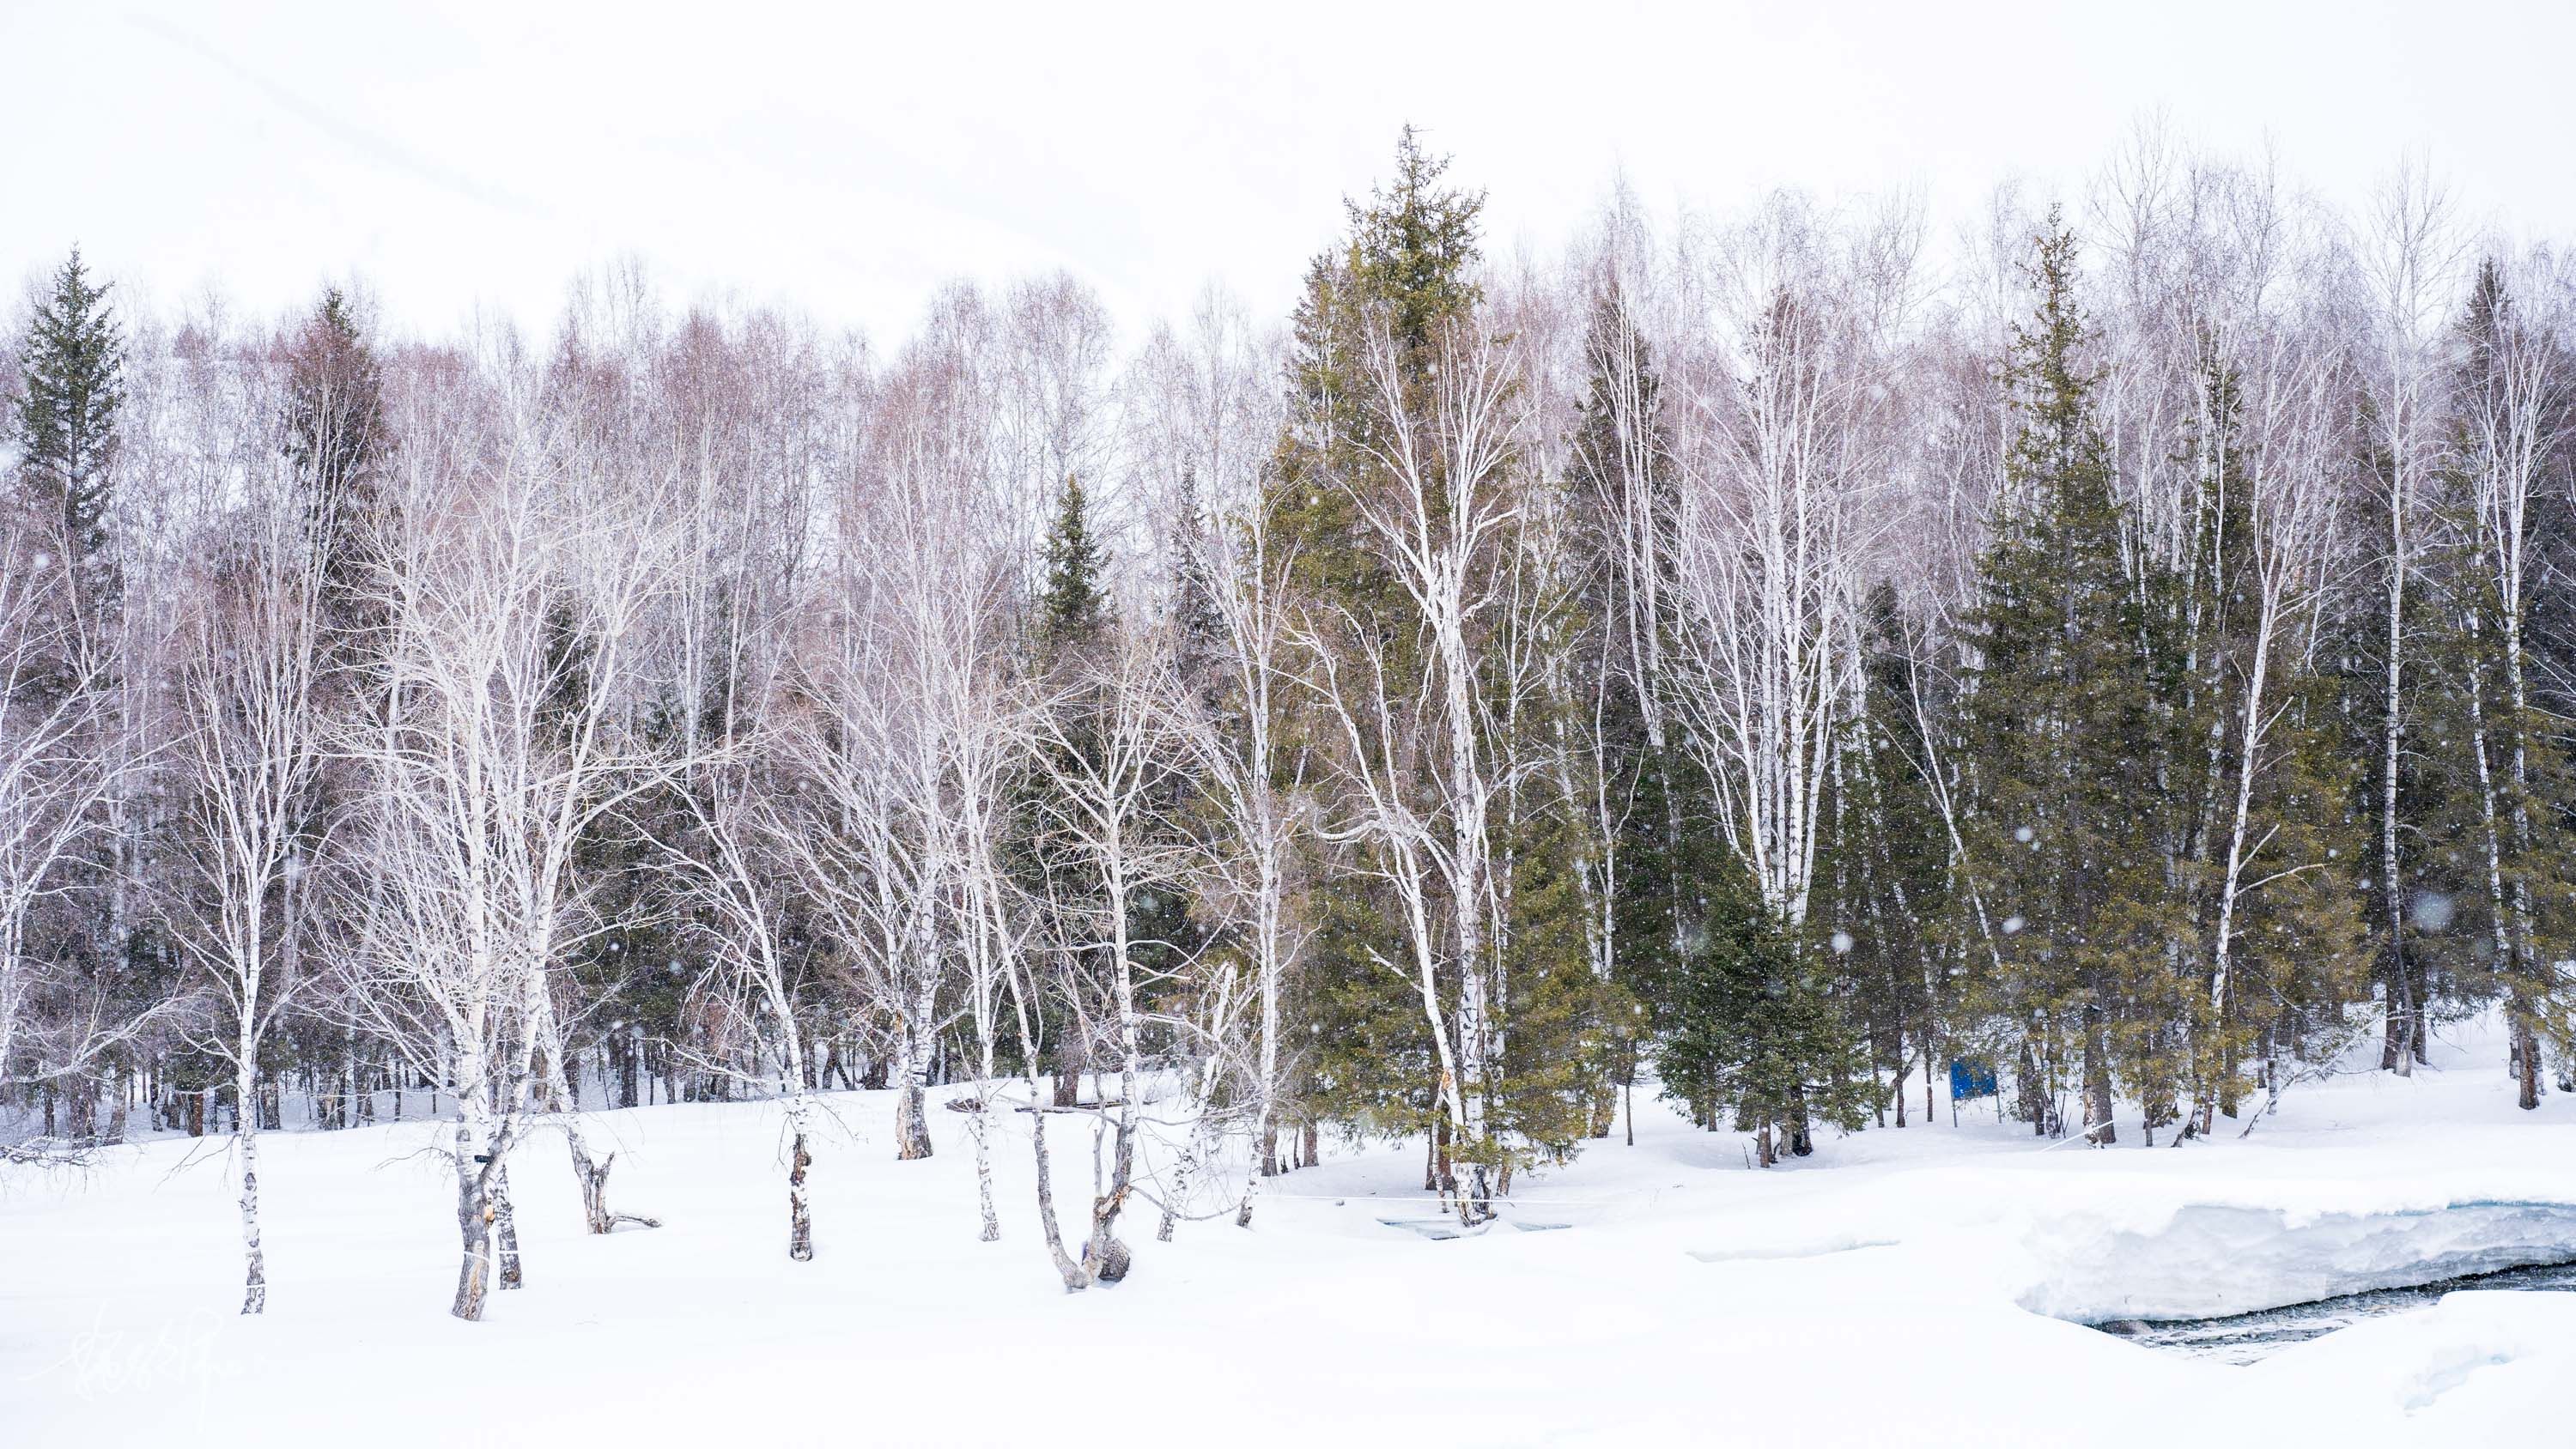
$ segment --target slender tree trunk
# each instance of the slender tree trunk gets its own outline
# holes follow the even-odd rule
[[[930,1068],[930,1048],[926,1038],[933,1004],[930,989],[924,988],[903,1025],[898,1041],[899,1055],[896,1112],[897,1160],[920,1160],[934,1155],[926,1119],[926,1089]]]
[[[2404,942],[2404,904],[2399,852],[2399,774],[2402,738],[2403,606],[2406,565],[2405,504],[2402,474],[2391,495],[2391,554],[2387,601],[2386,657],[2381,759],[2380,839],[2382,907],[2386,925],[2386,1037],[2383,1048],[2383,1069],[2410,1076],[2421,1027],[2421,1003],[2415,999]]]
[[[974,1155],[980,1219],[979,1242],[997,1242],[1001,1235],[994,1198],[989,1142],[992,1098],[979,1092],[976,1111],[971,1114],[968,1127]],[[989,1062],[985,1080],[990,1080]]]
[[[1235,1226],[1249,1229],[1253,1218],[1255,1201],[1260,1182],[1274,1174],[1277,1130],[1275,1123],[1268,1120],[1268,1110],[1265,1105],[1263,1119],[1252,1135],[1252,1150],[1260,1157],[1255,1170],[1247,1171],[1243,1190],[1235,1217]]]
[[[519,1244],[515,1229],[514,1208],[510,1197],[506,1164],[496,1157],[488,1196],[492,1210],[493,1231],[497,1246],[498,1270],[497,1286],[503,1291],[516,1290],[525,1285]]]
[[[1191,1176],[1199,1166],[1203,1154],[1214,1151],[1207,1116],[1216,1081],[1217,1059],[1212,1053],[1202,1061],[1194,1098],[1198,1114],[1193,1121],[1188,1140],[1163,1203],[1156,1235],[1159,1242],[1171,1242],[1179,1207],[1189,1187]],[[1225,1015],[1221,1006],[1218,1016]]]
[[[2220,898],[2208,1001],[2213,1058],[2202,1061],[2193,1119],[2198,1132],[2205,1135],[2213,1130],[2217,1099],[2225,1082],[2233,1077],[2234,1060],[2225,1058],[2226,1024],[2234,1005],[2233,944],[2236,911],[2246,871],[2254,785],[2264,728],[2265,692],[2273,621],[2268,597],[2258,618],[2253,664],[2247,676],[2236,762],[2236,781],[2226,862],[2220,882]]]
[[[580,1194],[587,1231],[595,1235],[605,1235],[613,1230],[616,1218],[606,1200],[606,1184],[616,1153],[611,1153],[595,1162],[588,1153],[585,1140],[577,1130],[567,1133],[568,1147]]]
[[[1071,964],[1061,968],[1060,977],[1071,1014],[1059,1036],[1056,1049],[1053,1104],[1058,1107],[1074,1107],[1080,1103],[1082,1077],[1091,1069],[1089,1024],[1081,1007],[1078,980]]]
[[[457,1180],[457,1213],[462,1250],[460,1272],[451,1315],[471,1322],[482,1319],[493,1272],[492,1232],[495,1210],[488,1193],[493,1158],[497,1145],[471,1095],[480,1079],[470,1072],[459,1072],[459,1109],[451,1139]]]
[[[1132,1189],[1138,1100],[1142,1092],[1141,1044],[1130,941],[1128,937],[1129,897],[1124,883],[1114,883],[1109,894],[1114,958],[1112,977],[1119,1046],[1119,1102],[1110,1118],[1113,1136],[1109,1189],[1094,1200],[1092,1231],[1083,1254],[1083,1265],[1095,1281],[1121,1282],[1133,1261],[1129,1248],[1116,1237],[1115,1226]]]
[[[2085,1119],[2083,1128],[2086,1138],[2092,1145],[2106,1147],[2116,1143],[2116,1129],[2112,1121],[2114,1109],[2108,1053],[2098,1010],[2088,1010],[2084,1048],[2082,1107]]]
[[[810,1261],[814,1255],[807,1185],[807,1172],[812,1160],[808,1150],[807,1135],[800,1120],[792,1127],[790,1166],[788,1177],[790,1221],[789,1256],[792,1261]]]
[[[1090,1274],[1066,1252],[1055,1208],[1052,1188],[1051,1165],[1046,1138],[1046,1112],[1043,1106],[1034,1105],[1031,1109],[1035,1160],[1035,1185],[1044,1240],[1067,1293],[1081,1292],[1090,1285]],[[1034,1094],[1040,1079],[1033,1070],[1028,1077]]]
[[[240,1205],[246,1265],[246,1288],[241,1315],[252,1316],[263,1314],[268,1297],[259,1219],[258,1160],[257,1144],[260,1114],[254,1109],[235,1113],[236,1146],[240,1157],[241,1182]],[[244,1101],[255,1101],[256,1084],[254,1068],[246,1061],[236,1069],[237,1090]]]
[[[2498,804],[2483,707],[2483,693],[2472,664],[2468,689],[2472,746],[2478,781],[2493,952],[2507,979],[2506,1006],[2509,1030],[2509,1062],[2517,1087],[2517,1105],[2524,1110],[2536,1110],[2540,1098],[2539,1047],[2533,1023],[2535,1011],[2515,928],[2518,923],[2509,900],[2503,861],[2503,822]]]
[[[1179,1205],[1190,1185],[1191,1174],[1197,1164],[1202,1134],[1194,1126],[1189,1146],[1184,1149],[1164,1197],[1156,1231],[1157,1242],[1172,1242]]]
[[[2540,1045],[2534,1023],[2540,1004],[2530,1000],[2542,971],[2532,901],[2532,841],[2526,731],[2528,704],[2522,667],[2518,586],[2506,610],[2503,629],[2509,690],[2512,797],[2510,812],[2516,860],[2512,891],[2517,992],[2525,999],[2515,1022],[2522,1070],[2517,1102],[2524,1111],[2537,1109],[2540,1095]]]

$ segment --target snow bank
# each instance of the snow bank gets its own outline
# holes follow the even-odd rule
[[[2366,1322],[2287,1349],[2244,1372],[2259,1394],[2280,1401],[2331,1402],[2383,1424],[2406,1423],[2415,1442],[2473,1444],[2551,1442],[2566,1413],[2569,1375],[2576,1370],[2576,1294],[2463,1291],[2447,1295],[2433,1308]]]
[[[2481,1035],[2408,1080],[2361,1072],[2294,1095],[2252,1138],[2086,1151],[1973,1117],[1820,1140],[1817,1155],[1775,1172],[1748,1170],[1740,1138],[1704,1131],[1640,1094],[1636,1142],[1595,1142],[1569,1167],[1528,1175],[1506,1212],[1516,1226],[1435,1244],[1379,1220],[1432,1218],[1420,1142],[1329,1146],[1324,1164],[1265,1182],[1251,1232],[1221,1215],[1155,1241],[1150,1211],[1129,1218],[1137,1270],[1118,1288],[1066,1296],[1040,1246],[1028,1114],[1000,1113],[993,1162],[1003,1241],[978,1241],[974,1160],[951,1113],[934,1112],[935,1158],[895,1160],[892,1093],[830,1093],[811,1168],[816,1259],[786,1259],[781,1117],[774,1103],[667,1105],[593,1115],[594,1142],[619,1148],[612,1200],[665,1219],[662,1230],[590,1237],[560,1140],[533,1137],[512,1166],[528,1286],[496,1295],[484,1324],[448,1319],[458,1248],[438,1122],[270,1135],[262,1153],[271,1310],[242,1320],[235,1183],[218,1144],[166,1140],[113,1149],[82,1174],[0,1176],[0,1446],[363,1444],[368,1449],[587,1444],[876,1442],[1015,1446],[1169,1425],[1221,1425],[1230,1449],[1459,1442],[1634,1449],[1640,1444],[2077,1446],[2561,1444],[2576,1366],[2576,1293],[2453,1292],[2436,1307],[2359,1324],[2247,1368],[2160,1352],[2059,1318],[2221,1313],[2576,1252],[2576,1093],[2517,1110],[2499,1036]],[[1080,1218],[1093,1134],[1050,1132],[1060,1208]],[[1171,1167],[1164,1143],[1145,1143],[1147,1182]]]
[[[2531,1265],[2576,1261],[2576,1205],[2560,1202],[2467,1201],[2416,1211],[2298,1213],[2278,1208],[2201,1204],[2176,1209],[2161,1227],[2140,1232],[2107,1212],[2071,1212],[2035,1234],[2030,1247],[2040,1273],[2019,1301],[2032,1311],[2085,1324],[2125,1319],[2201,1318],[2257,1311],[2352,1293],[2413,1286]]]

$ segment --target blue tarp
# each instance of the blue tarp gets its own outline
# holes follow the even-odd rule
[[[1964,1059],[1953,1059],[1949,1066],[1951,1099],[1955,1102],[1996,1095],[1998,1090],[1997,1079],[1994,1069],[1986,1063]]]

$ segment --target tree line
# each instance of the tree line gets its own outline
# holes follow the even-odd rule
[[[2576,542],[2576,273],[2555,253],[2470,229],[2420,171],[2400,170],[2350,215],[2146,132],[2069,205],[2032,206],[2008,187],[1947,246],[1912,208],[1772,195],[1734,216],[1653,218],[1621,187],[1553,254],[1489,255],[1482,205],[1410,131],[1272,329],[1220,292],[1124,351],[1103,305],[1070,275],[947,289],[892,352],[775,310],[663,307],[636,266],[583,279],[551,334],[391,338],[341,289],[283,321],[128,315],[75,251],[36,291],[0,369],[10,406],[0,564],[0,1092],[13,1162],[59,1162],[147,1128],[232,1136],[252,1313],[262,1310],[258,1134],[425,1114],[446,1124],[461,1248],[456,1315],[522,1280],[508,1174],[530,1136],[564,1137],[592,1232],[620,1224],[579,1109],[758,1096],[784,1107],[791,1258],[808,1259],[821,1091],[890,1088],[899,1157],[965,1137],[985,1240],[1002,1236],[992,1154],[1033,1144],[1042,1242],[1068,1291],[1126,1274],[1125,1214],[1251,1221],[1263,1181],[1316,1160],[1323,1134],[1422,1140],[1424,1188],[1471,1226],[1515,1183],[1631,1126],[1640,1087],[1772,1164],[1832,1130],[1930,1119],[1937,1073],[1995,1074],[2013,1118],[2101,1145],[2237,1131],[2367,1040],[2403,1075],[2444,1025],[2500,1007],[2521,1106],[2570,1083],[2568,848]],[[1058,1116],[1093,1126],[1100,1186],[1063,1239],[1045,1141]]]

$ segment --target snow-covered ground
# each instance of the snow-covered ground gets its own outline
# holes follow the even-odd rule
[[[2039,1445],[2576,1442],[2576,1294],[2464,1292],[2236,1367],[2143,1348],[2068,1320],[2215,1314],[2576,1254],[2576,1100],[2516,1112],[2496,1041],[2480,1031],[2448,1045],[2411,1081],[2364,1073],[2300,1090],[2248,1139],[2152,1148],[2037,1144],[1981,1102],[1937,1123],[1825,1141],[1813,1159],[1767,1173],[1747,1169],[1741,1138],[1701,1133],[1640,1097],[1637,1146],[1598,1142],[1568,1169],[1522,1180],[1504,1217],[1536,1228],[1438,1242],[1379,1219],[1427,1217],[1419,1145],[1348,1149],[1268,1185],[1254,1230],[1194,1221],[1158,1245],[1150,1208],[1126,1220],[1138,1260],[1128,1282],[1067,1298],[1039,1243],[1025,1135],[996,1144],[1005,1239],[979,1244],[963,1118],[934,1111],[935,1159],[893,1162],[888,1099],[842,1094],[813,1173],[816,1260],[787,1261],[779,1111],[763,1105],[666,1106],[594,1116],[619,1149],[611,1199],[668,1226],[586,1238],[561,1143],[541,1137],[513,1161],[529,1282],[472,1325],[446,1316],[456,1264],[451,1188],[429,1123],[264,1138],[270,1312],[242,1321],[231,1176],[216,1144],[167,1140],[116,1150],[89,1172],[0,1183],[0,1445],[982,1443]],[[1089,1131],[1056,1118],[1057,1180],[1070,1219],[1091,1183]]]

